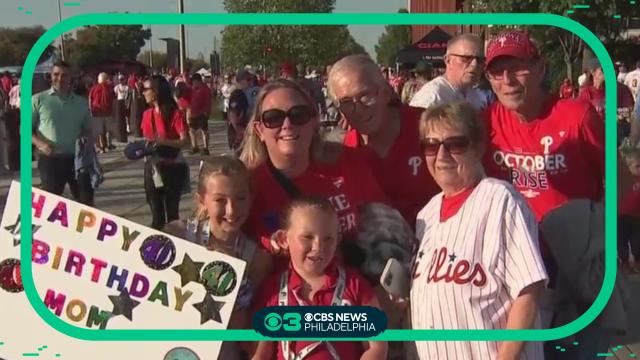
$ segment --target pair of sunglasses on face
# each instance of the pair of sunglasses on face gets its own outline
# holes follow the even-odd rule
[[[279,109],[272,109],[264,111],[261,116],[261,121],[266,128],[274,129],[282,127],[286,118],[288,118],[291,124],[299,126],[307,124],[315,115],[314,109],[306,105],[299,105],[291,107],[287,112]]]
[[[454,136],[442,140],[431,138],[426,138],[421,140],[421,145],[424,155],[429,156],[436,156],[441,146],[443,146],[446,151],[451,154],[457,155],[465,153],[468,149],[471,143],[470,139],[465,136]]]

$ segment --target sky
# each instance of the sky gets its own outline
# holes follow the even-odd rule
[[[47,29],[58,22],[58,0],[1,0],[3,9],[0,13],[0,27],[12,27],[42,25]],[[63,19],[77,14],[101,12],[164,13],[177,11],[177,0],[73,0],[78,6],[65,6],[68,0],[60,0]],[[188,56],[194,58],[202,52],[207,59],[214,46],[214,37],[217,37],[219,50],[221,38],[220,32],[224,26],[186,26]],[[335,13],[395,13],[398,9],[407,7],[408,0],[377,0],[373,1],[359,0],[336,0]],[[384,26],[364,25],[348,26],[353,36],[371,55],[375,57],[374,47],[380,34],[384,31]],[[184,0],[185,12],[190,13],[225,13],[221,0]],[[156,25],[151,25],[152,34],[152,44],[154,51],[165,50],[164,43],[158,39],[166,37],[178,38],[178,30],[176,26]],[[149,49],[149,42],[141,51]],[[362,5],[366,3],[366,10]]]

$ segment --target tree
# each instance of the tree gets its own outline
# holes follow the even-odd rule
[[[40,26],[35,26],[33,27],[28,27],[10,28],[0,27],[0,66],[19,66],[23,64],[29,52],[33,46],[40,37],[46,31],[44,27]]]
[[[67,42],[66,50],[69,56],[70,61],[73,65],[83,68],[90,67],[101,63],[106,60],[135,61],[139,53],[141,48],[145,45],[145,41],[151,37],[151,31],[148,29],[144,29],[142,25],[129,25],[125,26],[117,25],[111,25],[107,26],[87,26],[77,31],[76,37]]]
[[[568,16],[586,27],[599,37],[604,44],[609,47],[619,41],[622,35],[627,29],[627,19],[638,16],[640,11],[627,0],[541,0],[531,1],[509,0],[473,0],[470,7],[477,12],[532,13],[550,13]],[[585,45],[581,39],[571,32],[556,27],[529,26],[525,27],[538,42],[543,54],[552,54],[560,52],[560,62],[551,63],[552,69],[564,66],[564,70],[554,79],[559,82],[565,73],[569,79],[574,79],[574,72],[579,66],[584,54]],[[589,5],[589,9],[577,9],[572,7],[578,4]],[[621,19],[616,19],[613,15],[620,15]],[[574,13],[567,13],[570,9]]]
[[[346,26],[313,25],[309,26],[296,25],[278,26],[268,25],[266,26],[228,26],[223,30],[222,39],[222,55],[225,66],[239,68],[247,64],[256,65],[264,65],[268,68],[275,69],[283,62],[301,63],[307,66],[320,67],[334,62],[346,55],[357,53],[366,53],[362,47],[354,40]],[[325,13],[333,11],[336,0],[293,1],[287,0],[224,0],[226,11],[234,13]]]
[[[376,59],[379,64],[390,65],[394,65],[395,63],[394,56],[402,49],[410,45],[411,45],[411,26],[407,25],[387,25],[384,32],[379,36],[377,45],[375,45]],[[402,8],[397,12],[401,13],[408,13],[407,9]]]

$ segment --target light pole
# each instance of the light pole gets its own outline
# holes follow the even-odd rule
[[[180,52],[179,56],[180,62],[180,67],[181,73],[185,73],[186,67],[186,53],[185,28],[183,24],[179,25]],[[178,11],[180,14],[184,14],[184,0],[178,0]]]
[[[153,73],[153,49],[152,40],[152,36],[150,36],[149,41],[149,46],[150,50],[149,57],[149,66]],[[151,25],[149,25],[149,30],[151,33]]]
[[[60,43],[61,57],[64,62],[65,59],[65,55],[64,38],[64,34],[61,34],[60,37]],[[58,10],[58,19],[60,23],[62,20],[61,7],[60,0],[57,0]]]

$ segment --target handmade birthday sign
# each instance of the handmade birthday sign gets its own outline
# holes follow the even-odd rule
[[[75,326],[90,329],[226,329],[246,266],[244,261],[219,253],[104,212],[37,189],[32,189],[32,214],[20,214],[20,184],[13,181],[0,225],[0,358],[13,359],[38,353],[39,358],[72,359],[105,359],[217,359],[221,342],[91,342],[74,339],[55,331],[34,312],[24,292],[20,270],[20,222],[22,216],[32,216],[33,230],[32,256],[33,278],[40,298],[48,309],[64,321]]]

